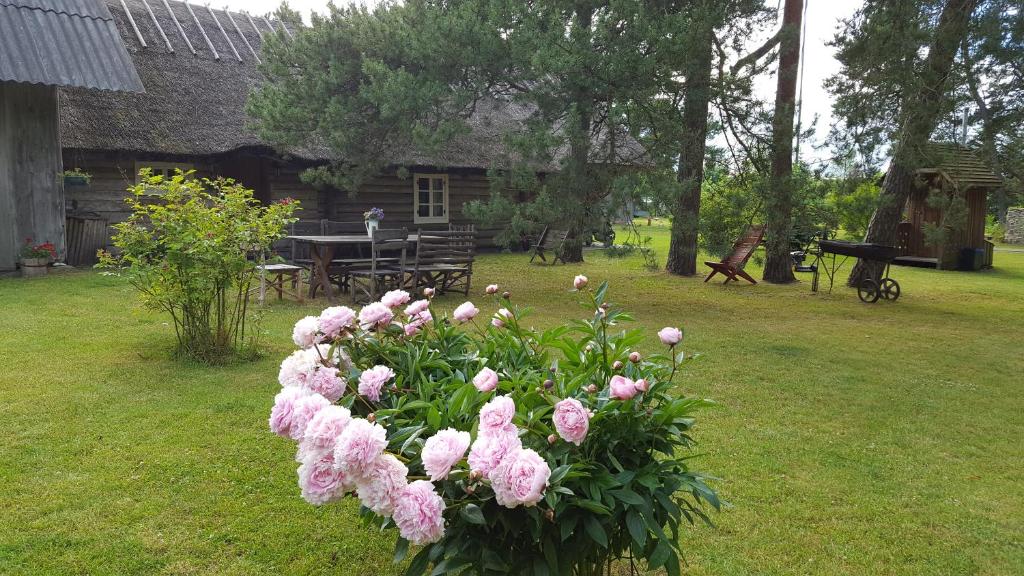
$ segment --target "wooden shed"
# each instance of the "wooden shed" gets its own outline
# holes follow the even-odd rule
[[[61,174],[63,170],[58,109],[58,86],[75,86],[83,89],[143,91],[143,87],[122,44],[111,14],[102,0],[4,0],[0,5],[0,270],[15,269],[21,248],[28,237],[39,243],[49,241],[56,246],[59,259],[65,256],[64,220],[65,210]]]
[[[490,168],[500,168],[510,155],[504,135],[522,126],[532,111],[512,102],[481,101],[469,123],[471,128],[441,150],[425,153],[408,146],[388,150],[389,168],[354,191],[312,186],[299,178],[303,170],[332,161],[332,151],[317,145],[279,151],[258,137],[245,110],[247,97],[263,81],[259,70],[261,45],[269,34],[281,34],[286,40],[297,32],[283,22],[179,1],[105,0],[146,89],[146,94],[103,94],[77,89],[62,90],[61,119],[64,164],[92,174],[91,184],[68,191],[69,208],[95,213],[113,223],[126,218],[125,188],[136,183],[139,168],[148,167],[159,173],[193,169],[201,176],[226,176],[240,181],[265,203],[292,197],[302,202],[298,217],[312,224],[324,219],[362,227],[363,213],[373,206],[384,209],[386,225],[431,229],[471,223],[462,208],[466,202],[491,197]],[[644,154],[639,144],[632,140],[617,147],[625,165]],[[481,230],[480,239],[486,243],[498,230]],[[538,167],[539,173],[558,169],[557,163]]]
[[[897,244],[902,254],[894,263],[913,266],[947,269],[975,270],[992,266],[993,245],[984,238],[988,193],[1001,187],[1004,181],[970,149],[956,144],[931,142],[923,150],[924,167],[916,171],[915,187],[906,203],[903,221],[897,226]],[[937,240],[934,233],[929,238],[928,229],[944,229],[944,241]]]

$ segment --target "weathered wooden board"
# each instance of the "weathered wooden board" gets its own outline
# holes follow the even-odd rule
[[[30,84],[0,83],[0,269],[13,269],[16,265],[20,249],[27,237],[38,243],[49,241],[55,244],[60,258],[65,254],[64,231],[64,197],[60,176],[62,168],[57,109],[57,94],[55,88]]]

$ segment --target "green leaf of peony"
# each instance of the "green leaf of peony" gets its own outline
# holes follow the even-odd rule
[[[596,518],[592,516],[588,516],[584,518],[584,527],[588,535],[603,548],[607,548],[608,544],[607,534],[604,529]]]
[[[630,510],[626,516],[626,522],[628,530],[633,540],[641,548],[645,545],[647,537],[647,530],[643,519],[639,513],[635,510]]]
[[[472,524],[482,525],[486,524],[482,511],[478,505],[470,503],[460,509],[460,515],[468,522]]]
[[[409,541],[401,537],[397,538],[395,548],[393,562],[396,564],[401,563],[405,558],[407,554],[409,546]]]

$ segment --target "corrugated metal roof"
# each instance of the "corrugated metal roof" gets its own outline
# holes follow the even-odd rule
[[[122,41],[110,11],[102,0],[0,0],[0,81],[8,81],[126,91],[143,92],[144,88]]]

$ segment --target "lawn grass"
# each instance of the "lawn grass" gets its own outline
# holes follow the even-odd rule
[[[613,259],[591,252],[583,265],[529,266],[521,253],[480,257],[473,284],[500,283],[518,303],[533,307],[532,323],[546,327],[581,313],[567,289],[574,273],[612,282],[612,298],[634,312],[638,324],[651,328],[646,350],[658,349],[654,330],[679,323],[687,329],[686,349],[702,355],[684,368],[681,391],[715,399],[721,406],[702,415],[695,433],[701,444],[700,467],[722,478],[715,486],[732,507],[714,516],[717,526],[688,528],[683,544],[689,574],[1024,574],[1024,253],[996,252],[996,269],[972,274],[901,268],[892,272],[904,288],[900,302],[863,305],[847,288],[811,295],[807,285],[721,285],[644,270],[639,257]],[[170,360],[173,332],[162,316],[138,308],[136,295],[119,279],[88,272],[32,280],[0,279],[0,511],[0,574],[391,574],[391,536],[359,524],[353,502],[316,509],[299,499],[290,444],[266,431],[266,419],[276,388],[277,363],[290,349],[290,324],[324,304],[273,303],[263,323],[269,355],[256,363],[211,368]],[[661,259],[667,252],[667,230],[657,225],[650,229]],[[446,296],[438,305],[449,310],[463,300]]]

